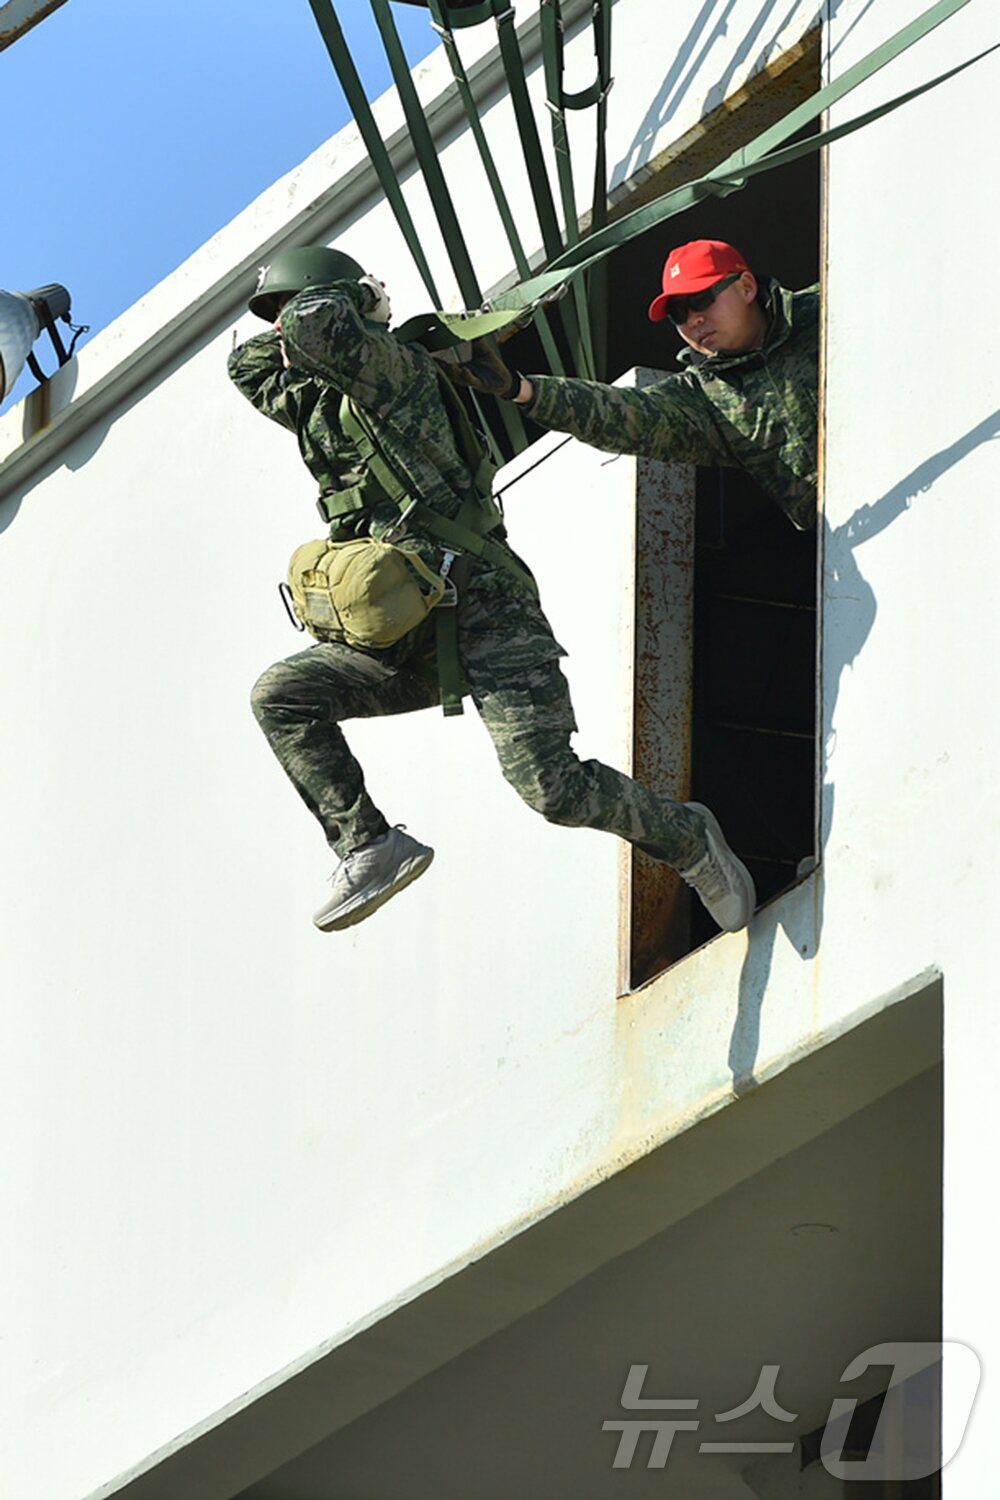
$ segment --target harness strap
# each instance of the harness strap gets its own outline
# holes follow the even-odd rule
[[[309,0],[310,7],[371,160],[377,171],[381,187],[385,193],[427,291],[436,304],[440,303],[440,297],[396,173],[347,45],[338,19],[330,0]]]
[[[564,25],[561,12],[561,0],[541,0],[540,19],[547,108],[550,114],[552,137],[565,230],[565,242],[569,247],[578,243],[580,238],[570,145],[565,112],[567,98],[563,89],[564,55]],[[583,378],[595,379],[597,373],[594,366],[589,311],[585,287],[578,277],[572,285],[580,336],[575,343],[574,352],[578,372]]]
[[[382,498],[381,486],[370,484],[361,484],[356,486],[340,489],[322,490],[317,501],[317,507],[324,520],[329,523],[345,515],[369,509]]]
[[[525,76],[524,64],[517,36],[514,8],[510,0],[491,0],[501,58],[524,156],[525,166],[546,255],[558,257],[563,247],[555,205]],[[585,355],[586,348],[579,318],[579,299],[566,300],[560,312],[567,339],[579,359]],[[583,367],[590,368],[588,360]]]
[[[521,566],[506,548],[474,529],[472,525],[483,513],[477,502],[472,500],[469,513],[464,505],[458,519],[445,518],[419,502],[409,511],[408,518],[421,530],[444,544],[446,548],[472,555],[496,567],[504,569],[537,594],[537,587],[531,574]],[[498,523],[490,521],[489,530]]]
[[[967,4],[970,0],[940,0],[842,74],[702,177],[682,185],[596,231],[559,255],[544,271],[491,300],[491,311],[467,317],[437,312],[437,320],[460,340],[470,340],[494,333],[524,318],[525,313],[556,293],[565,282],[603,261],[612,251],[648,230],[712,197],[723,197],[742,189],[750,178],[789,163],[863,128],[953,78],[994,51],[998,43],[953,68],[843,124],[820,131],[793,145],[786,145],[790,138]]]
[[[441,38],[472,135],[476,143],[482,165],[513,255],[519,277],[526,280],[531,274],[530,265],[505,191],[488,143],[473,93],[451,26],[464,24],[460,17],[468,12],[460,12],[457,19],[446,19],[443,0],[429,0],[433,28]],[[550,371],[555,374],[565,374],[565,368],[548,320],[541,312],[536,319],[535,324]]]
[[[371,476],[385,497],[397,507],[405,521],[456,554],[472,555],[507,571],[537,594],[534,580],[507,550],[487,535],[501,524],[501,515],[490,493],[494,467],[480,450],[462,406],[465,430],[457,418],[442,376],[438,375],[454,430],[457,447],[472,473],[472,492],[464,498],[457,518],[446,518],[424,502],[411,498],[412,484],[400,477],[382,450],[366,411],[345,395],[339,412],[342,429],[355,445]],[[457,611],[453,606],[436,606],[436,652],[442,708],[446,716],[461,715],[464,684],[458,648]],[[325,502],[334,515],[343,499],[346,509],[354,509],[352,492],[333,493]]]
[[[462,296],[467,305],[478,305],[481,294],[459,221],[439,160],[431,130],[420,104],[388,0],[371,0],[371,6],[403,109],[416,158]],[[436,304],[440,302],[427,259],[403,195],[398,176],[381,135],[348,48],[332,0],[309,0],[314,17],[383,189],[425,285]],[[513,453],[527,447],[527,437],[521,413],[508,402],[495,413]]]
[[[386,52],[395,85],[399,94],[411,140],[437,222],[455,274],[461,296],[471,305],[479,300],[481,293],[459,220],[444,175],[429,125],[419,99],[389,5],[389,0],[371,0],[371,6]]]
[[[458,647],[457,608],[443,605],[437,609],[435,615],[437,666],[442,709],[445,717],[463,714],[462,699],[467,687],[461,665]],[[461,596],[469,575],[469,560],[465,554],[454,558],[447,576],[453,587],[450,592],[453,600]]]
[[[463,715],[462,698],[466,687],[459,657],[456,609],[452,607],[444,608],[435,609],[436,655],[441,706],[445,717]]]

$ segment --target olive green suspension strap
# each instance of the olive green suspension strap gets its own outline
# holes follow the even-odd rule
[[[450,192],[446,183],[430,129],[420,103],[401,41],[387,0],[369,0],[381,36],[392,75],[404,112],[415,154],[442,237],[454,271],[460,294],[466,306],[479,305],[481,292]],[[522,451],[528,444],[521,414],[505,402],[498,414],[514,452]],[[489,434],[489,426],[476,401],[476,409],[485,432]]]
[[[607,224],[608,216],[607,129],[607,99],[614,80],[611,74],[611,42],[612,0],[594,0],[594,37],[597,62],[596,137],[595,163],[590,232],[596,232]],[[595,364],[602,380],[607,378],[608,300],[608,265],[602,261],[589,272],[587,278],[588,300],[591,312]]]
[[[531,574],[500,544],[491,540],[488,533],[501,523],[500,511],[490,496],[474,489],[464,500],[455,519],[447,518],[418,500],[412,499],[410,482],[399,474],[383,451],[367,411],[346,395],[340,407],[340,423],[385,495],[400,511],[402,520],[432,538],[452,555],[453,571],[459,575],[459,587],[464,587],[467,571],[466,556],[473,556],[510,573],[537,595],[537,588]],[[437,659],[442,708],[446,717],[461,714],[464,685],[459,656],[456,606],[440,604],[435,608]],[[473,478],[481,485],[488,477],[482,469]],[[391,528],[385,539],[391,539]]]
[[[467,306],[477,305],[481,294],[464,236],[434,145],[433,139],[417,94],[388,0],[369,0],[381,36],[392,75],[403,109],[412,144],[456,279],[460,293]]]
[[[564,72],[563,24],[561,12],[561,0],[541,0],[540,20],[547,105],[551,118],[552,137],[564,222],[565,241],[567,246],[576,245],[580,239],[569,138],[566,126],[565,106],[568,98],[562,88]],[[581,279],[574,279],[572,290],[580,331],[577,353],[578,374],[585,378],[596,378],[589,312],[585,287]]]
[[[567,280],[599,263],[613,251],[648,230],[714,196],[725,196],[743,188],[752,177],[795,161],[861,129],[962,73],[999,48],[998,43],[917,87],[841,125],[820,132],[788,147],[781,144],[966,4],[970,0],[941,0],[936,4],[770,128],[703,177],[672,190],[592,234],[557,258],[545,271],[492,299],[486,311],[457,317],[439,311],[433,316],[447,335],[461,342],[495,334],[523,319],[542,299],[551,298]]]
[[[505,0],[492,0],[492,10],[495,20],[499,47],[521,144],[544,247],[549,256],[558,255],[563,247],[563,243],[538,131],[526,83],[523,60],[516,34],[514,8]]]
[[[607,159],[607,100],[614,81],[611,72],[611,48],[612,0],[594,0],[594,38],[597,63],[596,98],[596,148],[591,227],[592,232],[607,223],[608,203]],[[583,96],[570,96],[574,101]]]
[[[441,0],[429,0],[433,28],[441,38],[459,96],[512,253],[519,278],[527,279],[532,272],[503,185],[487,141],[475,100],[453,31],[446,20]],[[540,312],[534,321],[550,373],[565,374],[565,368],[546,315]]]
[[[436,657],[441,706],[445,717],[463,715],[462,699],[467,687],[461,665],[458,643],[457,610],[455,606],[438,606],[435,611]]]
[[[507,0],[491,0],[501,56],[545,250],[548,257],[558,256],[564,248],[538,131],[527,87],[523,60],[516,34],[514,8]],[[587,369],[589,363],[576,309],[572,303],[563,302],[560,314],[578,369]]]
[[[597,263],[614,250],[649,229],[713,196],[725,196],[743,188],[752,177],[792,162],[869,125],[963,72],[997,49],[998,43],[921,85],[853,119],[785,147],[783,143],[970,1],[941,0],[936,4],[771,127],[701,178],[679,187],[592,234],[560,255],[544,272],[491,300],[491,310],[474,319],[451,320],[439,313],[439,319],[459,337],[469,339],[499,331],[510,321],[518,319],[541,298],[552,296],[563,282]]]
[[[597,73],[594,84],[584,90],[569,94],[563,89],[565,27],[562,14],[562,0],[541,0],[540,18],[547,97],[568,246],[576,245],[580,240],[566,109],[579,110],[596,106],[595,166],[590,225],[591,232],[607,223],[607,153],[606,142],[607,98],[612,82],[610,74],[611,0],[594,0],[592,16]],[[586,291],[578,280],[573,283],[578,311],[585,334],[591,370],[582,372],[604,378],[606,357],[606,310],[604,303],[606,276],[604,269],[596,272]]]
[[[495,20],[500,53],[525,159],[526,168],[544,247],[549,257],[557,255],[563,247],[553,197],[525,79],[523,62],[515,31],[515,16],[512,0],[480,0],[479,4],[454,8],[445,0],[429,0],[439,34],[476,26],[491,18]]]
[[[376,124],[348,48],[332,0],[309,0],[320,33],[381,185],[423,281],[436,306],[442,303],[387,148]],[[463,298],[475,306],[481,297],[446,188],[442,199],[428,178],[428,171],[440,170],[433,147],[417,155],[458,278]],[[391,16],[375,14],[383,32],[390,63],[403,100],[412,137],[415,92]],[[527,443],[520,413],[506,411],[499,415],[514,451],[520,451]],[[415,114],[429,137],[423,113],[416,103]],[[403,77],[412,97],[403,97]],[[484,419],[481,424],[488,434],[490,425]],[[401,74],[396,71],[402,58]],[[504,456],[497,451],[498,462]]]
[[[339,416],[342,428],[355,445],[383,492],[412,523],[414,529],[423,531],[456,552],[466,552],[506,571],[537,593],[532,575],[501,545],[490,539],[489,532],[501,524],[501,512],[490,496],[473,491],[463,499],[457,518],[448,518],[413,496],[414,482],[408,475],[401,475],[384,452],[368,413],[357,403],[345,395],[342,401]]]
[[[435,284],[388,152],[379,131],[346,43],[332,0],[308,0],[332,63],[382,187],[426,288],[437,307],[442,301]]]

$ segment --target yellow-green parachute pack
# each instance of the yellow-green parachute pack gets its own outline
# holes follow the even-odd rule
[[[297,548],[289,561],[288,584],[294,610],[302,625],[318,640],[343,642],[356,647],[385,650],[415,628],[443,598],[448,584],[418,556],[368,536],[335,543],[328,538],[306,542]]]

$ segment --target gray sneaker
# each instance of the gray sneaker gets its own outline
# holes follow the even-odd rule
[[[323,931],[340,930],[359,923],[421,875],[429,867],[435,852],[406,833],[397,826],[375,841],[349,853],[339,865],[332,878],[333,888],[330,900],[314,914],[313,921]]]
[[[711,916],[723,930],[734,932],[746,927],[755,909],[756,893],[750,873],[729,847],[717,820],[708,808],[699,803],[691,802],[684,805],[704,818],[707,851],[695,865],[678,873],[696,892]]]

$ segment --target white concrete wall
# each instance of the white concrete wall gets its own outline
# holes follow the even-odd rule
[[[65,380],[78,399],[24,449],[19,411],[0,424],[3,745],[6,1044],[0,1093],[5,1151],[4,1492],[77,1500],[452,1265],[732,1094],[734,1072],[761,1075],[860,1016],[907,978],[935,965],[945,972],[950,1086],[947,1333],[993,1349],[1000,1334],[982,1302],[990,1240],[983,1232],[981,1063],[993,1040],[986,896],[996,882],[993,694],[997,378],[991,353],[989,267],[978,247],[996,238],[996,200],[978,189],[998,69],[994,60],[833,152],[831,164],[823,870],[739,937],[721,939],[623,1005],[615,995],[618,853],[611,839],[546,827],[504,786],[475,715],[451,723],[432,713],[352,731],[383,809],[439,849],[429,876],[365,926],[324,938],[308,922],[329,866],[325,847],[252,725],[246,694],[262,666],[297,647],[272,591],[290,549],[316,528],[311,486],[289,437],[246,408],[224,379],[238,293],[232,277],[329,214],[337,177],[358,172],[362,153],[349,132],[314,156],[88,348]],[[548,440],[549,460],[509,493],[512,537],[539,570],[545,602],[570,658],[583,753],[623,759],[626,722],[632,465]],[[695,36],[702,10],[625,0],[617,6],[611,160],[669,141],[695,120],[720,76],[731,86],[809,23],[811,7],[789,7],[779,33],[748,0]],[[878,82],[851,112],[991,43],[988,5],[978,1]],[[384,208],[374,206],[339,242],[362,257],[374,245],[403,317],[425,302]],[[837,71],[910,18],[903,0],[840,4],[830,29]],[[951,1474],[955,1496],[984,1494],[987,1432],[974,1433]],[[487,280],[507,267],[482,210],[470,215]],[[655,127],[658,93],[687,42],[689,62]],[[956,319],[950,287],[971,287],[977,306]],[[148,386],[115,384],[131,360]],[[424,70],[424,89],[441,84],[440,59]],[[875,523],[860,550],[857,511]],[[445,162],[466,172],[464,143]]]
[[[998,1146],[990,1078],[1000,1042],[990,901],[1000,877],[996,831],[1000,807],[996,754],[1000,725],[994,679],[1000,644],[998,620],[1000,379],[994,354],[995,311],[961,290],[964,277],[1000,231],[1000,201],[982,178],[981,165],[993,149],[1000,55],[996,53],[957,79],[833,151],[830,170],[829,422],[824,678],[827,739],[825,786],[826,867],[822,993],[876,993],[892,979],[933,960],[945,977],[945,1336],[974,1344],[985,1367],[978,1408],[963,1449],[944,1475],[947,1500],[970,1500],[996,1489],[993,1435],[1000,1336],[992,1246],[995,1214],[986,1180]],[[996,10],[982,0],[976,0],[867,89],[859,107],[917,84],[997,42]],[[831,30],[834,64],[840,70],[913,16],[907,0],[883,0],[871,10],[857,3],[842,7]]]
[[[293,545],[315,530],[311,486],[294,461],[294,447],[224,388],[206,411],[191,410],[191,362],[117,422],[82,471],[66,467],[26,498],[0,547],[5,638],[25,645],[4,655],[1,693],[12,709],[4,755],[6,849],[2,880],[7,1035],[1,1088],[9,1247],[4,1349],[12,1386],[5,1425],[9,1494],[81,1495],[527,1215],[607,1151],[603,1100],[613,1091],[618,851],[612,839],[548,828],[505,786],[475,712],[449,723],[437,712],[356,726],[350,736],[385,812],[434,844],[438,860],[423,881],[368,923],[344,935],[322,936],[310,924],[333,859],[280,771],[249,715],[248,689],[263,665],[302,646],[285,621],[273,586]],[[572,653],[583,752],[622,759],[622,649],[629,610],[629,460],[606,472],[599,454],[562,449],[558,491],[540,471],[510,494],[512,535],[538,568],[559,634]],[[606,507],[619,507],[619,525],[569,549],[563,542]],[[217,380],[226,339],[192,361]]]

